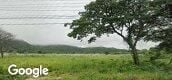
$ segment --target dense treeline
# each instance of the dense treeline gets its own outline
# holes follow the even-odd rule
[[[101,47],[92,47],[84,48],[72,46],[64,45],[45,45],[47,46],[39,45],[32,45],[24,41],[20,40],[15,40],[11,41],[11,49],[10,47],[9,52],[24,53],[38,53],[42,54],[49,53],[64,53],[68,54],[83,53],[85,54],[90,53],[102,53],[106,54],[115,53],[113,54],[122,53],[128,53],[128,51],[124,49],[109,48]]]

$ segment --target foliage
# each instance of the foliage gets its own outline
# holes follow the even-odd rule
[[[124,49],[109,48],[101,47],[90,47],[84,48],[72,46],[64,45],[49,45],[45,46],[41,45],[32,45],[26,42],[27,41],[17,40],[13,40],[9,43],[11,44],[11,48],[8,50],[10,54],[11,53],[13,52],[20,53],[25,53],[23,54],[27,53],[25,54],[30,53],[37,53],[42,54],[51,53],[55,53],[59,54],[57,53],[72,54],[78,53],[87,54],[101,53],[104,54],[102,53],[107,52],[111,54],[117,54],[128,53],[128,51]]]
[[[36,67],[40,65],[49,69],[49,75],[47,76],[42,76],[37,79],[38,80],[56,80],[60,78],[64,80],[171,80],[172,78],[172,65],[168,65],[166,64],[167,62],[163,60],[165,59],[158,59],[160,60],[156,63],[161,63],[161,64],[155,65],[151,63],[143,61],[141,65],[140,66],[136,66],[132,64],[132,59],[130,55],[126,54],[113,55],[95,54],[75,54],[69,55],[71,54],[66,55],[46,54],[37,55],[33,54],[29,54],[27,55],[22,55],[10,56],[10,55],[3,59],[0,59],[1,63],[0,64],[0,68],[3,73],[0,73],[0,78],[1,80],[3,76],[4,77],[8,80],[15,80],[13,79],[21,80],[30,79],[32,80],[31,76],[8,76],[7,67],[8,69],[9,64],[15,64],[19,67]],[[166,55],[167,57],[165,60],[170,60],[169,56],[171,55]],[[163,62],[164,64],[165,65],[161,65]],[[147,58],[142,56],[141,56],[143,58]]]
[[[148,51],[147,56],[148,58],[149,56],[149,61],[154,62],[155,60],[160,58],[163,53],[162,53],[156,48],[152,48]]]
[[[0,50],[1,56],[3,59],[4,52],[7,51],[10,45],[9,43],[14,37],[12,34],[1,29],[0,30]]]
[[[165,6],[167,7],[165,8],[167,13],[169,13],[167,15],[167,19],[165,20],[169,20],[168,21],[164,27],[164,25],[159,27],[152,31],[150,33],[146,38],[148,40],[150,40],[156,42],[160,42],[160,44],[155,48],[158,48],[160,50],[164,50],[168,52],[168,53],[172,53],[172,23],[171,25],[172,21],[172,1],[171,0],[167,0],[167,4]]]
[[[25,41],[21,40],[14,39],[16,40],[13,40],[10,42],[11,48],[10,50],[9,48],[9,52],[12,52],[21,53],[28,52],[31,48],[33,46]]]
[[[167,1],[165,0],[96,0],[85,6],[85,12],[80,12],[81,17],[80,18],[75,20],[70,24],[69,24],[71,29],[73,29],[73,31],[67,35],[70,37],[77,38],[75,39],[81,40],[85,37],[92,36],[88,41],[89,43],[95,41],[97,37],[101,37],[102,35],[107,34],[107,35],[116,33],[118,35],[123,38],[123,39],[128,45],[131,50],[133,57],[133,59],[135,64],[139,64],[139,60],[137,51],[136,46],[138,41],[139,41],[149,34],[152,31],[159,27],[163,27],[169,24],[167,19],[167,13],[168,15],[166,8]]]
[[[167,52],[172,53],[172,25],[169,25],[167,28],[163,29],[158,29],[152,32],[152,34],[148,36],[148,40],[149,39],[156,42],[158,41],[161,42],[157,47],[159,50],[165,49]]]

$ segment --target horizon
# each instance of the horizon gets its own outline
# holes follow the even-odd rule
[[[129,50],[129,48],[128,48],[124,49],[126,48],[121,48],[111,47],[97,46],[84,46],[86,47],[72,45],[62,44],[32,44],[24,40],[20,39],[13,38],[15,39],[13,40],[23,41],[33,46],[67,46],[71,47],[84,48],[109,48],[120,49]],[[140,50],[145,50],[143,49],[137,49]],[[148,50],[150,49],[145,49]],[[151,48],[151,47],[150,46],[150,48]]]
[[[29,31],[33,29],[30,28],[28,31],[28,29],[26,29],[30,27],[13,27],[14,28],[6,27],[0,27],[3,29],[8,32],[12,33],[15,37],[16,39],[23,40],[29,43],[29,44],[36,45],[67,45],[79,47],[105,47],[109,48],[111,47],[119,49],[128,49],[127,45],[126,44],[120,37],[115,34],[108,37],[105,35],[101,38],[99,38],[94,42],[90,44],[88,44],[87,39],[86,37],[83,41],[81,41],[68,37],[67,34],[69,31],[61,34],[57,32],[60,30],[56,29],[50,29],[48,32],[51,32],[51,30],[58,31],[52,34],[48,35],[45,36],[45,35],[47,32],[47,31],[43,32],[39,31],[35,30],[37,31]],[[137,46],[138,49],[140,50],[144,49],[148,49],[155,46],[159,44],[160,43],[148,42],[140,41]],[[35,32],[38,31],[36,32],[40,34],[38,35],[37,35],[33,32]],[[28,32],[26,33],[21,33],[23,32]],[[57,38],[60,36],[62,38]],[[63,27],[64,29],[67,27]],[[48,28],[50,27],[45,27]],[[37,26],[36,28],[38,28]],[[60,31],[62,31],[61,29]],[[20,29],[21,28],[23,29]]]
[[[72,22],[72,20],[79,18],[79,17],[78,13],[84,11],[84,6],[94,0],[82,0],[84,1],[76,0],[72,1],[66,0],[62,1],[50,0],[40,1],[42,0],[37,1],[33,0],[29,1],[25,0],[27,1],[13,0],[15,1],[1,1],[0,5],[1,3],[0,9],[2,8],[0,19],[1,26],[0,27],[1,28],[15,35],[17,40],[18,39],[24,40],[31,44],[40,45],[51,45],[56,44],[54,45],[60,44],[76,46],[81,47],[96,47],[100,46],[105,47],[112,47],[122,49],[128,49],[128,45],[124,42],[122,38],[115,34],[111,35],[108,37],[105,35],[98,39],[94,43],[88,44],[87,39],[89,38],[85,38],[82,42],[72,38],[68,37],[67,34],[71,31],[68,27],[64,27],[64,23]],[[159,43],[139,41],[137,48],[140,49],[148,49],[157,45]]]

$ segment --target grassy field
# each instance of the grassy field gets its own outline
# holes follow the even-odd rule
[[[58,55],[54,54],[38,55],[33,55],[29,54],[31,55],[9,55],[4,58],[5,59],[0,58],[0,80],[51,80],[172,80],[172,65],[167,63],[170,56],[164,59],[161,59],[157,60],[156,64],[152,64],[152,63],[145,61],[147,60],[142,54],[141,57],[141,64],[140,66],[136,66],[132,64],[132,62],[131,55],[126,54],[120,55],[111,55],[95,54],[93,55],[89,54],[85,55],[81,54],[65,55],[60,54]],[[39,65],[43,65],[43,67],[47,67],[49,70],[49,75],[47,76],[42,76],[38,78],[33,78],[30,76],[10,76],[8,73],[7,69],[10,64],[15,64],[19,67],[39,67]]]

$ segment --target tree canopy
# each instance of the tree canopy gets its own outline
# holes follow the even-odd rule
[[[146,40],[150,40],[156,42],[160,42],[160,44],[155,48],[158,48],[160,50],[164,49],[168,52],[172,52],[171,48],[172,50],[172,2],[168,1],[167,5],[166,3],[166,8],[165,8],[168,14],[167,13],[167,18],[165,19],[169,22],[167,22],[165,27],[163,26],[159,27],[152,31],[150,33],[146,38]]]
[[[164,49],[168,52],[172,52],[171,48],[172,50],[172,25],[169,25],[167,28],[163,29],[162,28],[160,29],[154,30],[151,35],[149,35],[147,36],[148,40],[151,40],[155,42],[160,42],[160,44],[155,48],[158,48],[160,50]]]
[[[106,35],[112,34],[116,34],[123,38],[123,39],[128,45],[131,50],[133,57],[133,59],[135,64],[139,64],[139,60],[136,47],[138,41],[143,39],[154,30],[157,28],[164,27],[168,24],[169,24],[167,18],[167,14],[166,8],[167,0],[96,0],[85,6],[85,10],[86,11],[78,13],[80,14],[80,18],[72,21],[72,23],[68,23],[73,31],[67,35],[70,37],[77,38],[75,39],[81,40],[85,37],[92,36],[88,41],[90,44],[90,42],[94,42],[95,40],[103,35],[108,34]]]
[[[2,58],[3,56],[4,51],[8,50],[6,49],[9,48],[10,44],[9,46],[9,43],[14,37],[12,34],[1,29],[0,30],[0,51]]]

